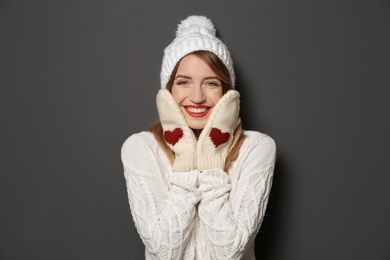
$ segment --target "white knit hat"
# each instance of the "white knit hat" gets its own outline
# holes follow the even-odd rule
[[[173,41],[164,51],[164,55],[162,65],[160,78],[161,82],[161,88],[165,88],[169,80],[174,68],[181,58],[192,52],[202,50],[211,52],[218,56],[227,68],[228,69],[233,87],[235,86],[235,75],[233,67],[233,63],[229,52],[227,48],[216,36],[216,30],[212,22],[207,18],[203,16],[190,16],[180,23],[176,32],[176,37]]]

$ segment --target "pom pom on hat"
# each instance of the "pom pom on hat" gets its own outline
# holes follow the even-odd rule
[[[165,47],[160,76],[161,84],[161,88],[165,88],[176,65],[183,57],[195,51],[208,51],[213,53],[221,60],[228,70],[230,75],[232,86],[235,87],[235,75],[233,67],[233,63],[229,52],[226,46],[222,42],[221,40],[216,37],[216,30],[212,22],[207,18],[203,16],[190,16],[179,23],[176,33],[176,37],[170,45]]]
[[[186,35],[192,33],[200,33],[205,35],[209,35],[216,36],[216,30],[214,27],[213,23],[207,18],[203,16],[189,16],[188,18],[184,20],[179,24],[176,32],[176,36],[178,37]]]

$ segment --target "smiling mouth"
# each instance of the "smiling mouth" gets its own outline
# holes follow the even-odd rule
[[[199,118],[202,117],[206,116],[209,112],[211,108],[212,107],[204,106],[184,106],[185,111],[190,115],[190,116]]]

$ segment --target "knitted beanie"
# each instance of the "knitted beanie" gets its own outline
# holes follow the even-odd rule
[[[233,67],[233,63],[229,52],[227,48],[216,36],[216,30],[212,22],[207,18],[203,16],[190,16],[180,23],[176,32],[176,37],[170,45],[165,48],[160,77],[161,83],[161,88],[165,88],[176,65],[183,57],[195,51],[209,51],[215,54],[225,65],[229,72],[233,88],[235,85],[235,75]]]

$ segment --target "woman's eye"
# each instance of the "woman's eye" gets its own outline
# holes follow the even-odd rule
[[[175,84],[180,85],[184,85],[188,84],[188,81],[179,81]]]
[[[206,85],[215,87],[219,86],[219,83],[217,82],[212,82],[214,81],[210,82],[207,82]]]

